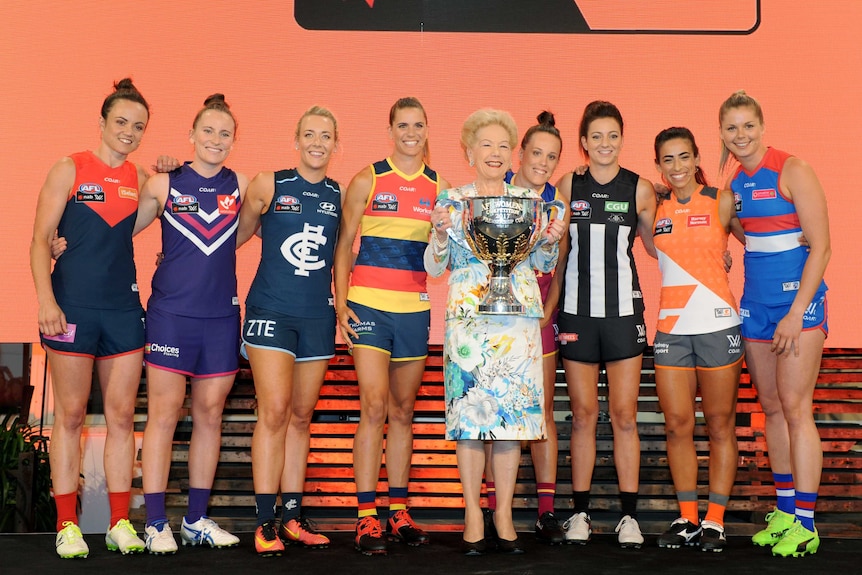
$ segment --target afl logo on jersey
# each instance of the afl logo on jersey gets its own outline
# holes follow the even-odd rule
[[[576,200],[572,201],[570,205],[572,214],[571,217],[576,218],[589,218],[591,214],[591,206],[589,202],[585,200]]]
[[[741,212],[743,209],[743,202],[741,194],[734,192],[734,196],[735,208],[736,212]]]
[[[672,232],[672,220],[669,218],[662,218],[657,220],[655,224],[654,235],[666,234]]]
[[[294,196],[282,195],[277,198],[274,204],[274,212],[279,213],[302,213],[302,206],[300,200]]]
[[[398,199],[396,195],[391,193],[380,193],[376,194],[372,203],[372,211],[397,212],[398,210]]]
[[[198,211],[198,201],[196,197],[192,195],[179,195],[173,198],[171,209],[172,213],[194,213]]]
[[[93,183],[82,183],[76,192],[75,197],[76,204],[77,203],[105,202],[105,194],[102,187],[100,185]]]

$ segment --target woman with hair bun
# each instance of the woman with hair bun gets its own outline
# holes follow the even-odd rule
[[[135,450],[133,424],[135,401],[140,382],[144,343],[144,315],[137,288],[132,238],[137,215],[139,192],[147,179],[146,170],[128,161],[128,156],[139,147],[149,119],[149,105],[128,77],[114,84],[114,91],[103,100],[100,122],[101,141],[95,151],[79,152],[63,158],[51,167],[39,195],[30,250],[30,263],[39,305],[38,319],[40,335],[51,373],[55,420],[50,448],[53,493],[57,508],[56,551],[61,558],[87,557],[89,548],[78,526],[77,507],[81,457],[81,438],[95,365],[101,387],[107,431],[104,456],[104,468],[110,503],[110,523],[105,538],[107,548],[125,554],[142,552],[145,547],[127,518]],[[51,243],[56,231],[67,239],[67,249],[51,270]]]
[[[538,518],[535,525],[536,536],[540,541],[552,545],[563,543],[565,538],[562,528],[554,513],[554,501],[556,488],[558,445],[553,405],[554,401],[559,345],[557,334],[557,317],[561,276],[553,272],[547,273],[534,269],[537,278],[544,307],[544,316],[540,322],[543,353],[544,411],[547,439],[530,442],[530,449],[536,477],[538,500]],[[553,113],[544,110],[537,117],[537,123],[526,130],[520,144],[518,173],[508,171],[506,181],[520,187],[535,190],[547,203],[558,198],[557,189],[550,181],[560,160],[562,141]],[[490,513],[496,508],[496,489],[491,466],[487,463],[485,473]],[[492,522],[489,516],[486,521],[490,527]],[[486,445],[486,454],[491,450]]]
[[[236,138],[237,123],[222,93],[207,98],[194,120],[188,137],[194,148],[194,159],[171,172],[153,175],[142,190],[136,232],[160,216],[163,257],[152,278],[152,294],[147,304],[145,361],[147,369],[148,413],[142,448],[143,486],[147,517],[145,529],[147,552],[155,554],[172,554],[178,549],[166,516],[165,499],[174,431],[185,398],[186,380],[190,380],[193,430],[189,447],[189,485],[188,510],[181,523],[180,535],[184,545],[206,544],[212,547],[234,547],[240,540],[217,525],[206,513],[221,446],[222,411],[238,370],[239,324],[235,252],[238,242],[237,233],[240,209],[249,179],[224,166]]]

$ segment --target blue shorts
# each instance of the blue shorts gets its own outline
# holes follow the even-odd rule
[[[747,300],[743,293],[740,303],[739,313],[742,320],[741,331],[743,338],[751,341],[772,342],[777,324],[789,311],[791,303],[772,305]],[[828,325],[827,302],[825,292],[818,292],[804,313],[802,331],[820,329],[828,336]]]
[[[82,356],[97,359],[106,359],[139,351],[144,347],[145,331],[145,315],[142,307],[125,310],[118,310],[86,308],[59,304],[67,320],[67,333],[56,336],[45,336],[40,334],[42,345],[60,354]]]
[[[196,378],[218,377],[237,373],[239,365],[239,315],[217,318],[196,318],[181,316],[150,307],[147,311],[146,334],[146,344],[144,352],[144,360],[147,365]]]
[[[654,363],[656,368],[697,369],[717,369],[733,365],[742,360],[744,352],[739,325],[716,332],[704,334],[678,335],[657,332],[654,341]]]
[[[428,340],[430,329],[430,310],[406,313],[386,312],[348,301],[348,305],[359,319],[359,323],[350,322],[350,326],[359,336],[351,339],[354,346],[379,350],[389,354],[391,361],[408,361],[425,359],[428,354]]]
[[[599,318],[578,316],[561,312],[558,318],[560,353],[563,359],[585,363],[598,363],[628,359],[642,354],[647,344],[646,328],[642,314],[621,317]]]
[[[247,306],[245,319],[242,330],[242,355],[247,358],[246,347],[250,347],[284,352],[294,356],[296,361],[310,361],[333,358],[335,354],[335,336],[336,326],[334,310],[331,315],[321,318],[304,318],[288,316],[253,306]]]

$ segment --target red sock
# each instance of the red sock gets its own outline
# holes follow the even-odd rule
[[[59,495],[55,494],[54,496],[57,512],[57,518],[56,529],[58,532],[62,530],[64,523],[69,522],[76,524],[78,523],[77,512],[77,491],[71,493]]]
[[[544,512],[549,512],[553,513],[554,509],[555,483],[537,483],[538,507],[538,515],[541,516]]]
[[[488,504],[488,508],[493,511],[496,510],[496,497],[495,482],[486,482],[486,488]]]
[[[126,491],[124,492],[109,492],[109,499],[111,519],[110,520],[110,527],[113,528],[117,522],[123,519],[128,519],[129,514],[130,496],[130,491]]]

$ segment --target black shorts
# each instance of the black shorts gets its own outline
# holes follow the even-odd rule
[[[602,318],[584,317],[560,312],[558,319],[559,331],[560,352],[562,359],[587,363],[597,363],[622,360],[638,356],[644,352],[647,344],[646,327],[642,313],[624,317]]]

